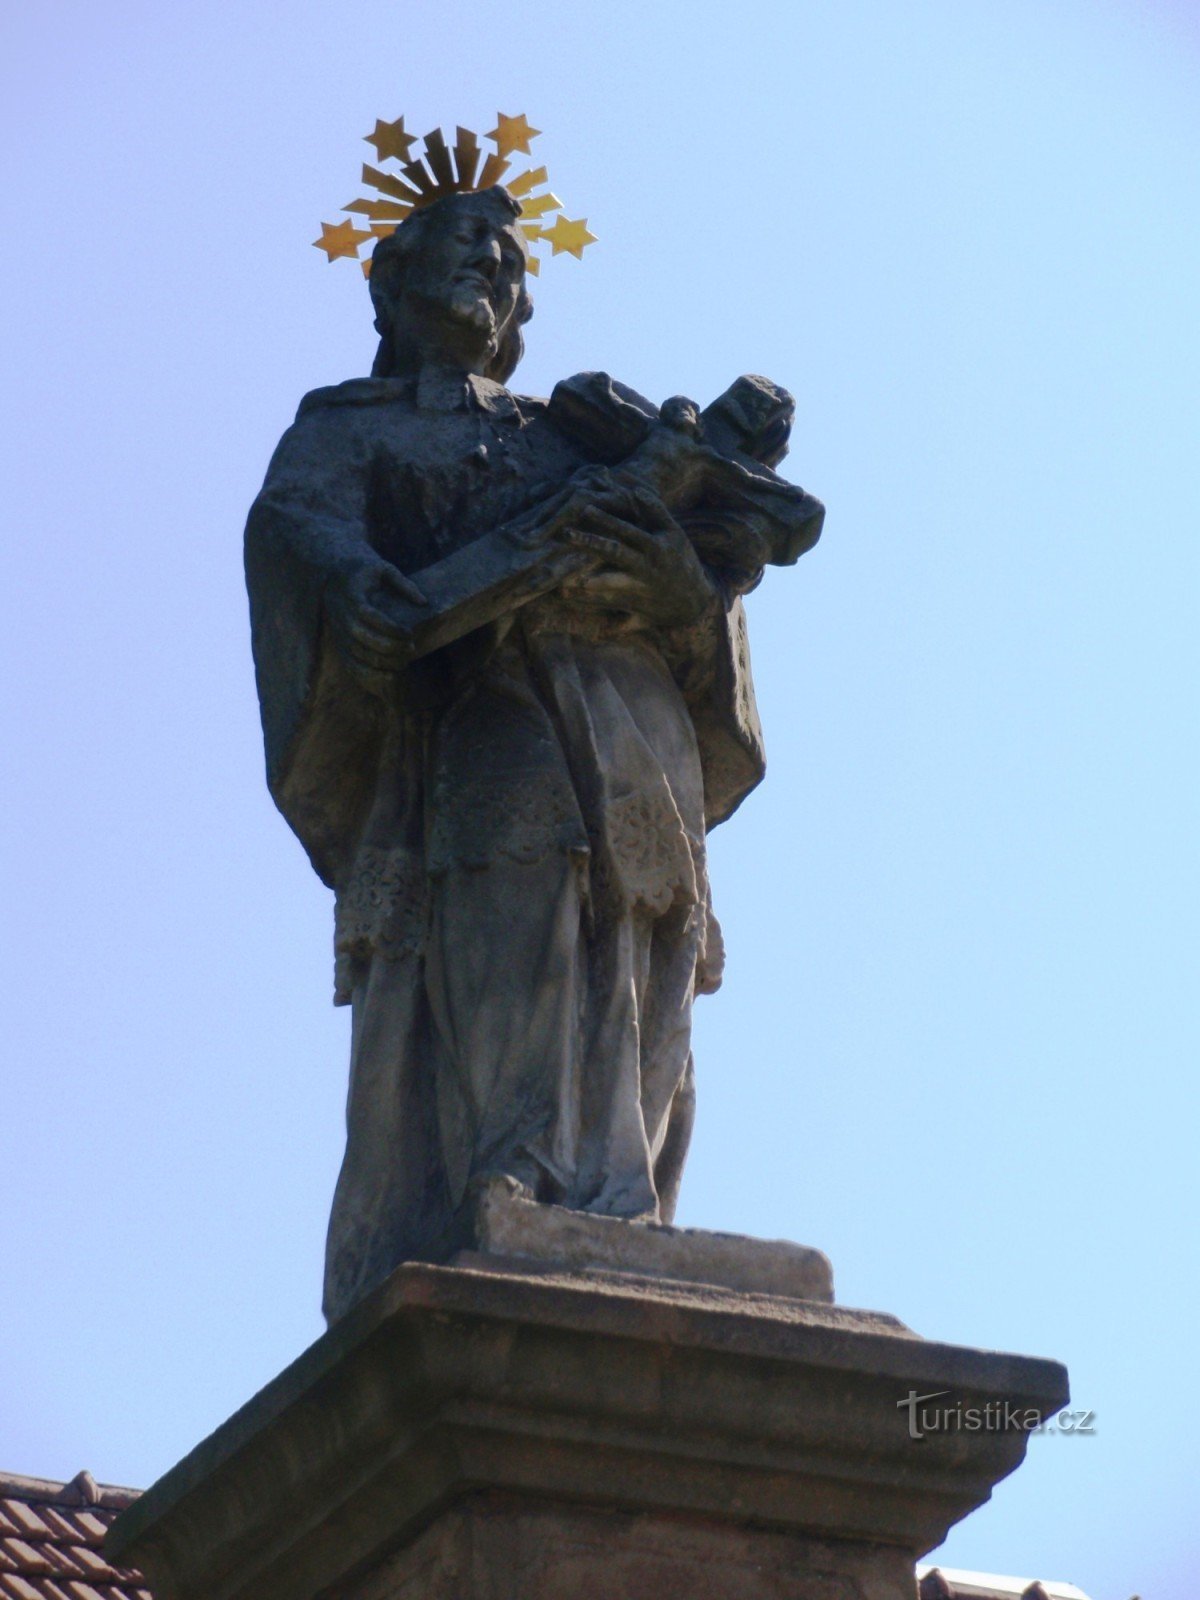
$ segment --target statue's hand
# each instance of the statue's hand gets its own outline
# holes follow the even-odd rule
[[[563,582],[562,593],[578,602],[608,610],[626,611],[656,625],[670,627],[689,625],[718,603],[718,595],[686,534],[657,495],[651,491],[619,485],[586,504],[564,537],[572,546],[601,559],[599,571]]]
[[[538,549],[561,546],[570,530],[578,526],[590,507],[599,506],[619,514],[630,507],[629,491],[620,485],[612,469],[593,464],[577,470],[566,485],[533,509],[506,526],[505,535],[510,542],[526,548]]]
[[[358,665],[377,671],[392,672],[405,665],[413,653],[408,621],[397,607],[399,601],[406,609],[427,604],[422,592],[391,563],[380,560],[357,568],[340,584],[336,586],[329,600],[329,609],[334,627],[345,650]]]

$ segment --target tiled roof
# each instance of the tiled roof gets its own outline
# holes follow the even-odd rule
[[[150,1591],[138,1570],[111,1566],[101,1551],[105,1535],[118,1514],[138,1498],[141,1491],[99,1484],[84,1470],[68,1483],[0,1473],[0,1600],[153,1600]],[[1073,1585],[1046,1583],[931,1567],[917,1567],[919,1600],[1088,1600]]]
[[[955,1569],[918,1566],[918,1600],[1088,1600],[1082,1591],[1071,1584],[992,1575]]]
[[[100,1549],[107,1530],[119,1512],[138,1498],[138,1491],[98,1485],[88,1472],[80,1472],[71,1482],[64,1483],[0,1473],[0,1597],[4,1600],[152,1600],[142,1576],[133,1569],[112,1567]]]

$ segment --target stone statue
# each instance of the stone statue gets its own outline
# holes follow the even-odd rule
[[[822,506],[774,474],[792,422],[791,397],[761,379],[742,379],[703,413],[682,398],[658,407],[601,373],[562,382],[547,402],[509,392],[531,308],[518,206],[501,187],[446,196],[416,212],[376,247],[369,284],[381,341],[371,377],[309,393],[275,455],[246,529],[246,565],[270,791],[336,899],[336,1002],[353,1006],[347,1146],[329,1227],[324,1310],[332,1321],[403,1259],[443,1260],[457,1248],[463,1213],[480,1182],[504,1175],[540,1202],[619,1218],[671,1221],[693,1119],[691,999],[718,987],[723,956],[706,873],[705,837],[761,779],[764,765],[740,599],[770,563],[791,563],[818,538]]]

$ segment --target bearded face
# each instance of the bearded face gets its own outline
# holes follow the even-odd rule
[[[392,336],[400,366],[407,346],[419,346],[420,353],[483,372],[494,359],[510,326],[527,318],[529,302],[525,292],[527,249],[512,208],[489,191],[447,197],[421,216],[383,274],[390,281],[377,284],[372,270],[372,293]]]

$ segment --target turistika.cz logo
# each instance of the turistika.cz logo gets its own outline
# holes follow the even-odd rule
[[[1089,1410],[1060,1411],[1053,1419],[1044,1419],[1039,1409],[1015,1405],[1007,1400],[968,1405],[951,1399],[951,1391],[937,1391],[922,1395],[911,1389],[906,1398],[897,1401],[897,1408],[908,1412],[908,1430],[910,1438],[918,1441],[937,1433],[1017,1432],[1031,1435],[1054,1433],[1081,1435],[1095,1433],[1094,1412]]]

